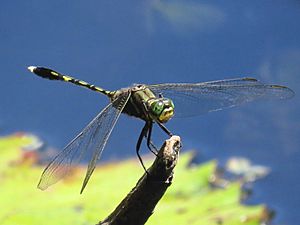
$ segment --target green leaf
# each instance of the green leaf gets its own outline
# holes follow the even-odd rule
[[[56,224],[65,225],[94,224],[103,219],[111,212],[133,187],[144,172],[136,159],[105,163],[97,167],[84,193],[80,196],[79,192],[85,172],[86,166],[79,166],[73,170],[71,176],[42,192],[35,187],[45,166],[37,166],[33,162],[24,160],[24,152],[22,148],[29,145],[32,140],[28,135],[13,135],[0,138],[0,197],[1,201],[0,208],[0,224],[7,225],[20,224],[24,225],[28,224],[33,225],[38,224],[49,225]],[[265,214],[266,207],[262,205],[247,206],[240,203],[241,189],[239,183],[232,183],[224,189],[211,188],[210,181],[217,165],[216,161],[212,161],[199,165],[188,165],[194,153],[182,154],[175,170],[175,175],[173,183],[155,209],[147,224],[151,225],[180,224],[192,224],[211,225],[215,224],[232,225],[259,225]],[[151,164],[149,159],[147,164]]]

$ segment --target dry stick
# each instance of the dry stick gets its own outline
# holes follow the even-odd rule
[[[173,177],[173,170],[177,162],[181,146],[180,137],[178,136],[172,136],[171,138],[165,141],[165,142],[159,151],[156,159],[152,165],[148,170],[148,176],[146,173],[141,177],[136,185],[111,214],[103,221],[98,223],[98,225],[140,225],[145,224],[148,219],[152,214],[155,207],[158,202],[164,194],[167,188],[171,185]]]

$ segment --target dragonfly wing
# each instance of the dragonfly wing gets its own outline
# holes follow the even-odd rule
[[[61,179],[68,175],[73,166],[79,163],[81,159],[85,158],[87,154],[91,154],[91,157],[81,191],[82,192],[95,168],[97,161],[98,161],[110,135],[118,119],[130,96],[130,92],[126,92],[108,105],[73,139],[48,165],[43,172],[38,185],[38,188],[44,190]]]
[[[185,117],[194,116],[208,112],[215,111],[260,99],[284,99],[292,97],[294,94],[292,90],[286,87],[277,85],[266,85],[253,78],[239,78],[235,79],[231,79],[207,82],[199,83],[172,83],[149,85],[149,87],[157,96],[162,95],[173,100],[175,107],[175,117]]]

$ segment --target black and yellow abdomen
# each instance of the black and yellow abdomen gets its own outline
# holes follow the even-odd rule
[[[51,80],[58,80],[75,84],[76,85],[84,87],[94,91],[99,92],[108,96],[112,96],[112,92],[108,91],[94,85],[88,83],[82,80],[77,79],[70,76],[64,75],[60,73],[55,71],[48,68],[41,67],[29,66],[28,69],[33,73],[43,78],[45,78]]]

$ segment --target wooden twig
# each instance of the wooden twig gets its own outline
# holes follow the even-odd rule
[[[155,207],[158,202],[164,194],[167,188],[171,185],[173,177],[173,170],[177,163],[179,152],[181,147],[180,136],[172,136],[170,139],[166,140],[159,151],[155,160],[151,167],[147,170],[148,174],[145,173],[139,180],[136,185],[121,202],[113,212],[104,220],[97,225],[140,225],[145,224],[148,219],[152,214]]]

